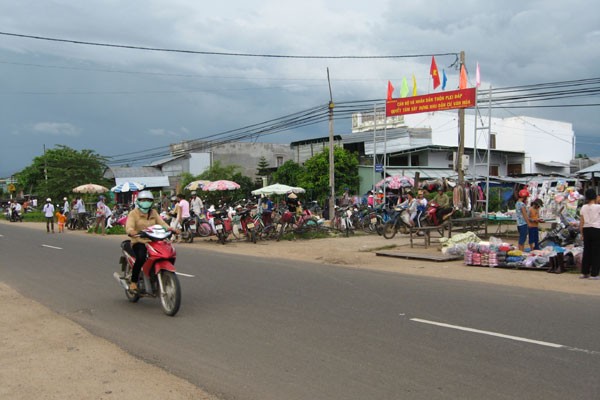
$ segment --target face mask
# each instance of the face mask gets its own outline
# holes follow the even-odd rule
[[[152,207],[153,201],[143,200],[142,201],[138,201],[138,204],[139,206],[142,211],[146,212]]]

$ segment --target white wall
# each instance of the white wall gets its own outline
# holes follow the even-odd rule
[[[518,116],[509,118],[491,118],[491,132],[496,135],[496,149],[504,151],[525,152],[525,161],[523,165],[523,173],[543,172],[534,163],[539,162],[548,162],[553,161],[568,164],[575,154],[574,150],[575,136],[571,123],[527,117]],[[453,146],[458,146],[458,110],[454,111],[405,115],[405,123],[412,128],[432,128],[432,143],[436,145]],[[474,115],[466,114],[465,119],[465,147],[473,147],[475,140]],[[487,148],[487,141],[478,135],[477,148]],[[487,125],[488,117],[483,115],[483,123]]]
[[[211,152],[205,152],[203,153],[190,153],[189,164],[189,170],[188,172],[195,176],[202,173],[210,167],[211,163]]]

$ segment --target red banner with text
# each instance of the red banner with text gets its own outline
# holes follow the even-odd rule
[[[438,111],[451,109],[466,108],[474,106],[476,102],[476,88],[471,88],[462,90],[448,91],[426,95],[392,99],[386,101],[386,117],[417,113]]]

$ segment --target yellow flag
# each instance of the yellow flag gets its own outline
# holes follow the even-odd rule
[[[413,89],[412,96],[417,96],[417,84],[415,75],[413,73],[412,79],[413,77]]]

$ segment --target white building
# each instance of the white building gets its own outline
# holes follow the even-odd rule
[[[475,138],[475,116],[466,114],[465,119],[465,153],[470,161],[464,165],[466,174],[479,175],[487,175],[486,165],[481,164],[481,151],[488,148],[488,140],[487,136],[489,131],[490,165],[489,175],[502,176],[520,174],[569,174],[569,164],[575,154],[575,136],[571,123],[522,116],[507,118],[491,118],[490,130],[477,129],[477,144]],[[440,112],[404,115],[400,121],[397,116],[388,126],[384,137],[385,120],[382,115],[377,124],[377,139],[369,139],[365,136],[364,147],[365,155],[374,156],[374,142],[377,142],[376,154],[381,155],[385,152],[389,156],[388,166],[452,168],[458,147],[458,111]],[[365,115],[358,114],[353,117],[353,134],[344,137],[344,143],[354,135],[364,135],[373,132],[372,114],[364,123]],[[482,117],[477,127],[487,126],[489,121],[488,117]],[[475,144],[479,155],[477,165],[473,156]]]

